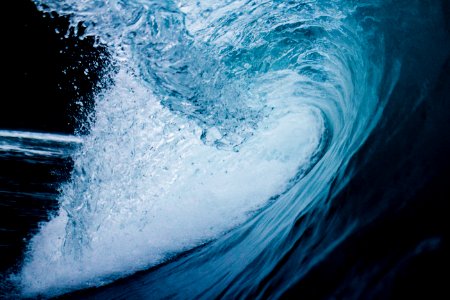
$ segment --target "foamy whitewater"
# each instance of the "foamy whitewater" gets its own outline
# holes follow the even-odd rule
[[[75,164],[70,181],[61,186],[59,211],[32,240],[21,272],[16,276],[24,296],[52,296],[79,289],[103,285],[136,272],[155,266],[197,246],[207,244],[200,254],[186,266],[173,272],[183,276],[191,296],[218,296],[195,289],[196,276],[189,277],[194,264],[198,274],[210,274],[201,285],[225,288],[234,278],[245,278],[245,266],[260,261],[260,278],[271,271],[277,260],[269,249],[276,249],[288,235],[288,229],[300,215],[323,202],[334,183],[334,194],[351,178],[340,177],[352,156],[362,145],[378,122],[401,69],[401,59],[385,56],[385,40],[380,12],[384,10],[383,1],[203,1],[103,0],[89,1],[67,0],[60,1],[34,0],[40,10],[70,17],[74,29],[80,21],[86,28],[85,36],[94,36],[99,44],[107,46],[113,65],[105,78],[108,83],[96,96],[89,135],[81,137],[82,144],[73,157]],[[350,227],[322,251],[327,252],[354,227]]]

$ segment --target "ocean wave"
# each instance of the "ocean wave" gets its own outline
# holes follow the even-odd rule
[[[156,279],[150,280],[149,289],[154,295],[165,294],[164,287],[177,280],[189,297],[214,297],[226,289],[229,295],[242,293],[239,283],[250,279],[257,285],[271,272],[296,240],[290,237],[290,228],[301,224],[299,236],[307,235],[317,221],[311,211],[327,208],[327,200],[338,193],[352,177],[349,161],[365,142],[377,125],[399,80],[403,65],[403,53],[412,41],[398,45],[399,52],[391,51],[392,43],[405,29],[391,29],[393,17],[398,18],[402,5],[375,1],[164,1],[61,1],[35,0],[40,10],[69,16],[74,29],[81,23],[86,27],[84,36],[94,36],[98,43],[107,47],[115,67],[104,79],[112,82],[96,95],[94,117],[88,135],[82,137],[82,145],[73,156],[74,168],[70,181],[61,187],[59,214],[41,228],[30,244],[27,259],[18,277],[24,296],[53,296],[78,289],[99,286],[168,261],[198,246],[206,245],[182,262],[176,260],[161,271],[165,283],[159,287]],[[304,249],[301,270],[294,277],[299,278],[328,251],[340,243],[358,224],[355,220],[330,239],[315,233]],[[413,17],[421,5],[410,4],[400,19],[411,28],[423,25]],[[313,246],[322,239],[329,241],[326,245]]]

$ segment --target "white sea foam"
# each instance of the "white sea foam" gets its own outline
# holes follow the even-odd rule
[[[26,295],[59,293],[67,289],[96,285],[158,263],[170,255],[193,247],[213,238],[246,220],[248,213],[261,207],[272,197],[286,190],[290,180],[303,168],[307,167],[319,146],[324,127],[323,120],[319,112],[292,99],[297,78],[292,74],[266,76],[251,94],[265,99],[266,113],[255,134],[240,147],[239,151],[221,150],[216,147],[204,144],[201,140],[202,129],[193,121],[177,115],[162,106],[152,93],[140,82],[125,72],[119,72],[115,79],[115,86],[101,96],[97,104],[97,121],[76,158],[75,169],[71,182],[63,188],[61,213],[44,226],[32,242],[30,257],[22,271],[22,284]],[[276,79],[284,80],[282,90]],[[221,135],[218,131],[210,130],[209,134]]]
[[[74,158],[75,164],[71,181],[62,187],[60,213],[41,228],[30,244],[27,259],[19,276],[24,295],[56,295],[70,290],[99,285],[159,263],[176,254],[216,238],[246,221],[253,212],[263,207],[274,197],[287,191],[314,162],[324,140],[330,139],[330,145],[319,165],[322,171],[310,185],[298,184],[295,192],[306,185],[310,195],[325,193],[337,169],[344,165],[365,139],[378,118],[372,113],[380,108],[377,94],[384,61],[368,61],[358,34],[342,23],[347,15],[332,3],[322,5],[259,1],[196,2],[122,1],[37,1],[41,9],[71,16],[73,24],[83,20],[88,35],[94,35],[107,46],[119,69],[108,88],[96,96],[95,121]],[[257,255],[247,248],[247,256]]]

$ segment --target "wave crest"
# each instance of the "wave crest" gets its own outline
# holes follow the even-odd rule
[[[42,228],[30,245],[29,257],[21,272],[21,284],[25,295],[56,295],[70,290],[99,285],[160,263],[181,252],[215,239],[229,240],[234,228],[250,228],[256,222],[264,222],[265,242],[251,233],[245,238],[247,246],[260,249],[253,253],[240,249],[249,259],[260,253],[278,232],[277,226],[284,224],[327,192],[339,168],[343,167],[368,136],[379,118],[385,99],[380,96],[380,86],[384,73],[383,37],[376,34],[377,25],[374,17],[361,20],[360,10],[369,9],[369,5],[352,6],[334,2],[326,4],[276,1],[185,1],[160,3],[156,1],[36,1],[41,10],[70,16],[74,29],[80,21],[86,26],[86,35],[92,35],[107,46],[117,66],[117,72],[111,75],[113,84],[99,93],[96,98],[95,118],[81,148],[74,157],[75,165],[70,182],[61,187],[61,212]],[[389,78],[394,85],[399,68],[392,68]]]

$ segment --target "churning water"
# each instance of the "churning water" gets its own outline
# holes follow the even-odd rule
[[[334,219],[330,214],[338,195],[356,175],[359,168],[350,161],[372,135],[378,131],[375,141],[389,139],[397,127],[429,97],[450,49],[442,3],[438,1],[339,1],[181,0],[177,1],[131,0],[60,1],[34,0],[41,11],[70,17],[74,30],[81,22],[86,28],[83,36],[94,36],[97,44],[107,48],[112,64],[103,89],[97,92],[87,135],[77,138],[79,145],[73,153],[74,167],[69,181],[60,186],[59,211],[32,239],[21,271],[13,277],[23,296],[53,296],[76,290],[104,285],[142,270],[161,265],[146,276],[139,293],[153,298],[279,297],[302,278],[347,238],[379,214],[379,210],[367,207],[355,218]],[[295,248],[295,263],[285,264]],[[364,157],[370,162],[372,154],[366,149]]]

